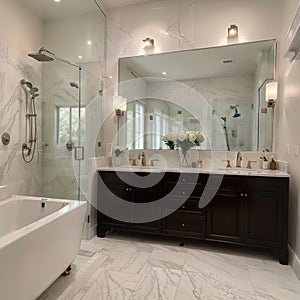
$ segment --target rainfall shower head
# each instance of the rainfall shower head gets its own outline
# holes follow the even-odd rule
[[[236,118],[237,118],[241,116],[241,115],[238,110],[238,105],[234,105],[236,106],[231,106],[229,107],[233,110],[234,108],[235,112],[234,115],[231,117]]]
[[[35,59],[40,62],[49,62],[54,61],[54,53],[53,53],[49,51],[43,47],[42,48],[41,47],[37,53],[30,53],[27,55]]]

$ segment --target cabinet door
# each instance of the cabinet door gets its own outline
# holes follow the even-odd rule
[[[98,187],[99,187],[98,194],[99,192],[98,199],[98,225],[110,229],[114,228],[125,229],[129,229],[129,222],[124,222],[113,218],[102,213],[102,212],[106,210],[102,208],[106,201],[109,201],[113,194],[117,196],[125,201],[131,201],[131,196],[132,192],[128,190],[128,187],[124,184],[118,184],[120,183],[115,184],[108,182],[101,182]],[[129,218],[131,218],[132,209],[130,206],[127,213]],[[118,211],[119,207],[117,206],[115,211]],[[113,205],[110,202],[109,205]],[[124,212],[121,213],[124,214]]]
[[[158,185],[157,185],[153,187],[142,189],[144,188],[133,188],[133,218],[138,216],[138,212],[136,207],[134,206],[137,205],[142,205],[138,207],[140,207],[144,204],[153,202],[160,199],[161,191],[161,187],[159,183]],[[159,205],[156,209],[158,219],[154,221],[150,222],[142,223],[131,223],[130,226],[130,230],[134,231],[149,232],[153,232],[160,233],[161,231],[161,206]],[[147,215],[147,209],[146,205],[144,210],[143,208],[143,214]]]
[[[246,208],[245,229],[246,234],[245,237],[245,242],[251,244],[256,244],[268,246],[279,246],[280,242],[281,230],[281,222],[280,199],[282,199],[281,192],[277,193],[265,191],[263,192],[254,192],[247,194],[247,197],[245,197]]]
[[[239,191],[223,190],[219,190],[218,192],[207,207],[207,238],[217,240],[225,240],[239,242],[243,241],[243,199]]]

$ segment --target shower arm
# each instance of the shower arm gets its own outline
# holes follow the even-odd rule
[[[44,48],[41,48],[40,51],[42,55],[45,51],[47,55],[48,56],[54,59],[68,64],[74,66],[78,68],[81,68],[81,66],[70,61],[64,58],[57,56],[53,53]]]

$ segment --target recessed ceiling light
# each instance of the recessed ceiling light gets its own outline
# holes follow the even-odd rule
[[[167,72],[162,72],[162,75],[167,75]]]
[[[56,2],[61,2],[61,0],[53,0]]]
[[[90,40],[88,40],[87,43],[88,45],[92,45],[92,41]]]
[[[80,55],[77,57],[80,59],[84,58]]]

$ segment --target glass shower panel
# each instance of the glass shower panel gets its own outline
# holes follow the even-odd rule
[[[79,168],[80,161],[74,161],[75,147],[79,146],[80,141],[84,125],[81,125],[81,119],[85,120],[85,108],[81,107],[80,94],[81,89],[79,81],[80,77],[79,68],[57,61],[44,66],[43,91],[43,154],[43,175],[42,192],[43,196],[48,197],[71,199],[78,199],[78,187],[76,178],[74,174],[74,168]]]

